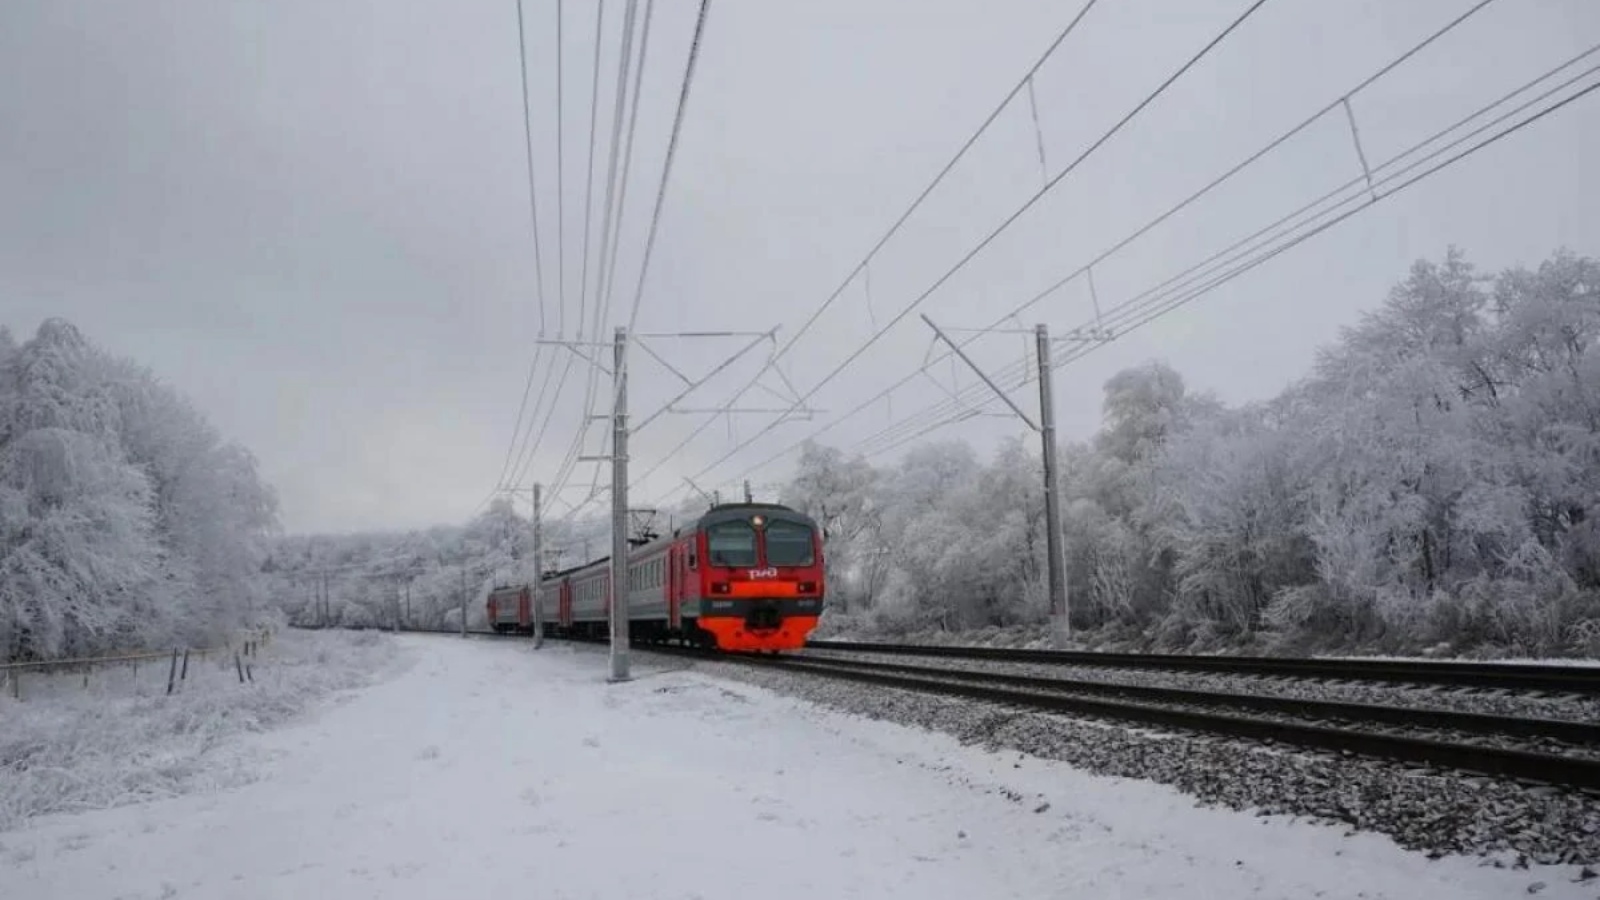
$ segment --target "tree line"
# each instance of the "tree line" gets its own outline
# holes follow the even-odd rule
[[[1534,268],[1481,274],[1453,249],[1442,262],[1418,262],[1382,304],[1318,353],[1311,371],[1268,401],[1233,407],[1187,389],[1180,374],[1158,361],[1122,371],[1106,382],[1100,432],[1061,449],[1063,532],[1073,629],[1097,643],[1160,649],[1383,649],[1412,652],[1600,653],[1600,354],[1600,262],[1562,251]],[[22,345],[0,327],[0,660],[48,658],[209,641],[272,610],[302,625],[458,627],[464,600],[470,623],[481,623],[484,592],[533,577],[530,523],[502,497],[467,524],[390,534],[278,535],[275,500],[247,450],[225,441],[187,401],[143,368],[93,347],[70,323],[54,318]],[[810,442],[779,497],[825,524],[831,590],[824,630],[894,634],[998,628],[1040,633],[1047,614],[1041,461],[1022,440],[1010,440],[985,461],[965,442],[926,443],[883,467]],[[547,569],[588,560],[609,552],[609,518],[599,513],[546,523]],[[703,503],[661,511],[656,531],[696,515]]]
[[[1442,262],[1419,261],[1382,304],[1320,351],[1310,372],[1270,400],[1233,408],[1187,390],[1180,374],[1158,362],[1120,372],[1104,386],[1103,426],[1093,438],[1062,449],[1063,528],[1072,625],[1097,640],[1164,649],[1251,648],[1261,650],[1364,648],[1436,652],[1600,653],[1600,361],[1600,262],[1563,251],[1533,268],[1482,274],[1453,248]],[[827,447],[808,445],[784,498],[828,523],[833,628],[888,632],[1038,626],[1046,615],[1043,500],[1038,458],[1015,440],[985,463],[963,442],[922,445],[891,466],[876,467]]]

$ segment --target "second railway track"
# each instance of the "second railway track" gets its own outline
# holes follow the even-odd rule
[[[1600,791],[1600,727],[1584,722],[1519,718],[1368,704],[1326,703],[1249,695],[1126,686],[999,673],[824,658],[738,658],[764,667],[1047,712],[1083,715],[1145,725],[1197,731],[1296,746],[1304,749],[1356,754],[1589,791]],[[1556,742],[1562,752],[1511,746],[1513,741]]]
[[[739,664],[1017,708],[1234,737],[1309,750],[1361,756],[1600,793],[1600,725],[1588,721],[1497,715],[1385,704],[1336,702],[1258,694],[1162,687],[813,655],[774,657],[714,653],[669,645],[638,645],[638,651]],[[1015,662],[1059,661],[1051,650],[988,654],[962,652],[980,648],[951,648],[927,655]],[[1512,677],[1522,690],[1556,690],[1549,681]],[[894,645],[847,645],[850,650],[895,654]],[[1394,668],[1374,681],[1418,683]],[[1448,679],[1431,680],[1433,669],[1419,683],[1457,685]],[[1208,662],[1201,667],[1205,671],[1227,671]],[[916,656],[921,647],[899,651]],[[1487,687],[1469,675],[1468,684]],[[825,643],[816,649],[843,649]]]
[[[1198,672],[1273,677],[1548,692],[1600,697],[1600,666],[1443,661],[1124,653],[833,641],[810,641],[806,649],[842,653],[955,658],[986,661],[1108,668]]]

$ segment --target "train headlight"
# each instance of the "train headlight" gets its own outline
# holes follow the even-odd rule
[[[751,518],[751,522],[754,528],[759,529],[763,528],[765,523],[764,517],[760,515],[756,515]]]

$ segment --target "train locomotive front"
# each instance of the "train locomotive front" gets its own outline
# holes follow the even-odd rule
[[[771,651],[800,649],[816,625],[823,608],[825,586],[821,537],[813,519],[786,506],[771,504],[732,504],[715,507],[697,520],[692,537],[703,565],[695,566],[691,558],[691,569],[698,568],[696,626],[718,649],[734,651]]]

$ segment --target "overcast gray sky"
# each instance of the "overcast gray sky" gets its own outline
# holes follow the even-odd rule
[[[220,429],[258,455],[290,530],[391,529],[463,520],[501,474],[541,319],[527,197],[514,1],[290,0],[262,3],[7,0],[0,8],[0,321],[26,339],[46,316],[66,316],[103,347],[141,361],[194,399]],[[712,7],[638,325],[644,331],[798,329],[1077,12],[1078,3],[935,0],[718,0]],[[1484,268],[1536,263],[1560,246],[1594,254],[1600,227],[1580,162],[1600,131],[1600,99],[1589,96],[1056,373],[1057,404],[1064,436],[1079,439],[1097,427],[1102,382],[1119,368],[1158,357],[1230,403],[1269,397],[1307,369],[1315,348],[1378,303],[1416,257],[1439,258],[1453,242]],[[1075,269],[1470,6],[1469,0],[1273,0],[919,308],[943,325],[982,326]],[[1042,185],[1038,143],[1024,94],[871,265],[871,301],[859,278],[784,360],[783,373],[805,393]],[[1352,102],[1373,165],[1600,39],[1600,5],[1588,0],[1499,0]],[[1247,6],[1246,0],[1101,0],[1038,75],[1035,90],[1047,168],[1057,172]],[[596,3],[564,2],[564,98],[557,116],[555,0],[525,0],[547,331],[575,334],[579,307]],[[1343,114],[1326,118],[1203,203],[1095,269],[1102,306],[1125,300],[1362,171]],[[673,495],[688,474],[709,488],[780,452],[921,365],[931,334],[914,313],[815,395],[816,418],[782,425],[722,465],[702,470],[771,419],[754,415],[714,424],[671,459],[664,458],[704,417],[664,416],[634,438],[637,506]],[[698,3],[656,0],[608,327],[626,320]],[[624,0],[609,0],[603,27],[589,281],[593,292]],[[945,365],[823,436],[846,449],[940,397],[953,377]],[[586,373],[572,371],[526,479],[551,482],[581,423]],[[1093,316],[1082,280],[1023,314],[1061,333]],[[675,376],[635,350],[632,408],[646,414],[673,395]],[[656,341],[651,346],[689,375],[708,371],[736,340]],[[1023,357],[1025,337],[1001,333],[973,343],[974,356],[996,369]],[[716,406],[756,371],[754,353],[683,404]],[[991,443],[1022,425],[984,417],[929,434]],[[562,124],[565,228],[557,228],[557,120]],[[559,350],[540,353],[535,389],[566,363]],[[567,498],[582,499],[596,467],[580,465]],[[789,457],[755,471],[757,484],[780,480]],[[756,391],[739,405],[773,406],[779,398]],[[593,427],[582,452],[599,453],[603,428]]]

